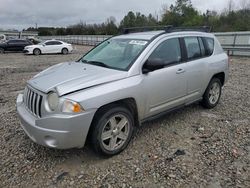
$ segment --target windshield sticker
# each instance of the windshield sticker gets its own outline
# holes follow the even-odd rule
[[[147,41],[137,40],[132,40],[128,43],[130,44],[137,45],[142,45],[143,46],[147,44]]]

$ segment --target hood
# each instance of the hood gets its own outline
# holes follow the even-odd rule
[[[86,64],[78,62],[66,62],[68,63],[63,63],[55,65],[45,70],[38,74],[30,80],[29,79],[28,84],[37,89],[43,92],[47,93],[55,89],[58,93],[59,96],[61,96],[74,91],[83,89],[113,81],[121,79],[127,77],[128,73],[124,71],[120,71],[106,68],[93,65]]]

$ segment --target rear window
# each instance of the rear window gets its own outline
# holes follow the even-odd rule
[[[214,39],[213,38],[203,37],[202,38],[204,44],[206,57],[207,56],[211,56],[213,54],[214,48]]]

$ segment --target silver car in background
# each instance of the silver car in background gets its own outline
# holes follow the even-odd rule
[[[133,134],[134,128],[144,122],[170,111],[198,101],[206,108],[214,108],[218,103],[221,95],[222,87],[228,79],[228,58],[215,36],[206,32],[177,30],[173,28],[164,30],[130,33],[110,38],[93,49],[76,62],[68,62],[55,65],[38,74],[28,82],[23,94],[19,94],[17,98],[17,109],[23,129],[34,142],[48,147],[62,149],[83,147],[87,138],[98,153],[110,156],[117,154],[126,148]]]

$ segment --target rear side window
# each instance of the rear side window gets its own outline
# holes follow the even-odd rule
[[[181,61],[181,52],[180,48],[179,39],[177,38],[172,38],[174,39],[169,39],[161,43],[153,52],[150,56],[149,59],[157,59],[161,60],[165,62],[166,66],[177,63]]]
[[[199,38],[198,38],[201,52],[202,57],[206,56],[206,51],[202,40],[200,36]]]
[[[58,41],[54,41],[54,45],[61,45],[62,43]]]
[[[201,57],[201,54],[200,45],[197,37],[185,37],[184,39],[187,51],[187,56],[188,60],[196,59]]]
[[[214,39],[213,38],[203,37],[202,39],[204,44],[205,50],[206,57],[207,56],[211,56],[213,54],[214,48]]]

